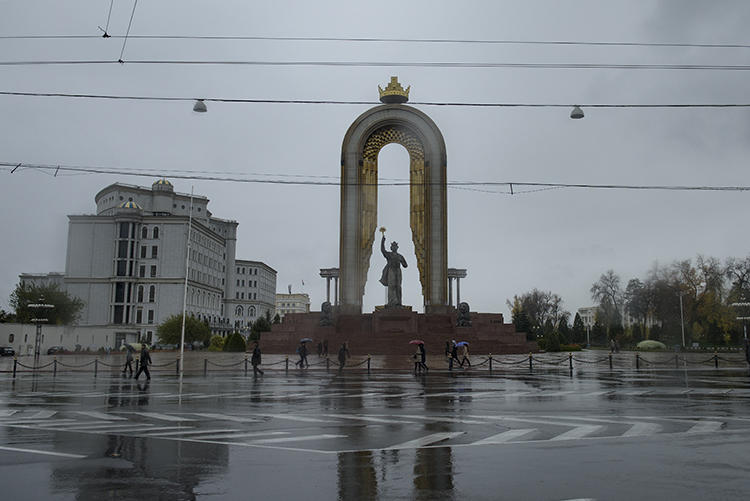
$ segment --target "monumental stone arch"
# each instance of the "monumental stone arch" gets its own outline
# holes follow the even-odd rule
[[[447,294],[447,269],[446,147],[442,134],[436,125],[425,113],[404,104],[408,99],[409,87],[405,91],[394,76],[385,90],[380,89],[381,102],[387,103],[370,109],[358,117],[349,128],[343,140],[341,160],[340,275],[340,312],[351,314],[361,313],[366,281],[377,227],[378,167],[378,154],[385,145],[395,143],[402,145],[409,153],[410,203],[410,224],[426,313],[447,313],[449,308]]]

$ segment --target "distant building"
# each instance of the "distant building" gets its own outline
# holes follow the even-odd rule
[[[283,319],[284,316],[289,313],[306,313],[310,312],[310,299],[308,293],[292,293],[286,294],[278,293],[276,296],[276,313]]]
[[[38,285],[51,282],[60,284],[70,295],[78,297],[85,302],[79,321],[79,326],[99,326],[111,331],[102,347],[118,347],[125,340],[156,341],[156,326],[170,316],[182,313],[186,273],[189,269],[186,313],[207,323],[214,334],[224,335],[236,329],[244,331],[259,315],[274,314],[276,271],[265,263],[236,259],[237,221],[215,218],[207,208],[209,200],[205,196],[176,193],[169,181],[160,178],[150,188],[119,183],[105,187],[95,197],[96,215],[70,215],[65,273],[36,274],[22,273],[19,280]],[[191,224],[188,260],[188,220]]]
[[[583,322],[584,326],[588,329],[592,329],[596,321],[596,314],[599,309],[598,305],[597,306],[583,307],[578,309],[577,311]],[[641,324],[640,319],[636,319],[626,312],[624,305],[620,308],[620,314],[622,321],[623,328],[627,328],[637,324]],[[658,323],[657,321],[650,316],[648,316],[645,323],[646,328],[650,328]]]

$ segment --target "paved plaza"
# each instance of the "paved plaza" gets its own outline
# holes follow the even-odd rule
[[[750,495],[747,452],[750,445],[750,380],[746,368],[646,370],[583,368],[574,371],[556,370],[459,371],[435,371],[423,377],[395,370],[332,372],[270,370],[257,379],[239,372],[186,376],[181,385],[174,373],[155,373],[150,383],[104,373],[19,374],[15,382],[9,373],[0,374],[0,479],[4,499],[293,499],[583,499],[743,499]]]

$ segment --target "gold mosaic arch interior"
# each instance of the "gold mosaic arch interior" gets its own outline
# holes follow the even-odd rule
[[[378,166],[377,161],[380,150],[387,144],[396,143],[405,147],[410,156],[410,223],[423,295],[425,298],[427,278],[427,265],[425,239],[426,199],[424,148],[419,138],[408,129],[400,126],[385,126],[373,132],[367,139],[363,148],[363,159],[359,174],[359,181],[361,185],[362,203],[360,212],[361,256],[361,293],[363,297],[377,225],[377,198]]]

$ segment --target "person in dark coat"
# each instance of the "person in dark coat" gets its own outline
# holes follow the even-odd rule
[[[323,341],[323,354],[324,356],[328,356],[329,355],[328,340],[326,339],[324,340]]]
[[[423,343],[419,343],[418,347],[420,355],[420,366],[425,372],[428,371],[428,367],[426,365],[426,351]]]
[[[453,339],[449,363],[449,370],[452,370],[454,364],[454,360],[457,364],[459,362],[458,355],[458,348],[456,343]]]
[[[347,358],[349,358],[350,354],[346,342],[341,345],[341,346],[338,352],[339,371],[341,372],[345,366]]]
[[[150,381],[150,373],[148,367],[151,363],[150,355],[146,344],[143,344],[140,355],[140,364],[137,372],[136,373],[135,378],[137,381],[141,373],[145,373],[148,381]]]
[[[306,343],[301,342],[299,347],[297,351],[300,357],[299,361],[294,364],[297,365],[301,368],[309,367],[309,363],[307,361],[307,350]]]
[[[259,347],[259,342],[255,341],[251,357],[251,363],[253,367],[253,373],[255,377],[259,374],[262,375],[265,373],[259,367],[261,364],[261,351]]]
[[[318,357],[321,357],[323,354],[323,346],[322,342],[318,342],[317,347],[317,353]]]
[[[450,354],[451,350],[451,345],[450,341],[446,341],[445,346],[445,355],[447,358]]]
[[[745,346],[745,357],[748,364],[750,364],[750,339],[749,341],[746,337],[744,342]]]
[[[129,376],[132,377],[133,375],[133,370],[132,366],[133,358],[133,350],[129,348],[127,348],[126,359],[125,365],[122,371],[123,376],[125,375],[127,370],[129,370]]]

